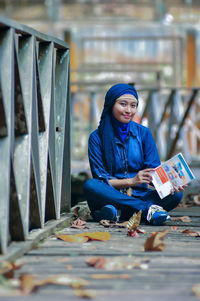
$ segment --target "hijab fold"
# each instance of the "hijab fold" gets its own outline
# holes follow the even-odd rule
[[[104,156],[104,160],[107,170],[111,175],[114,173],[115,159],[115,152],[114,133],[114,129],[112,121],[113,117],[112,116],[112,109],[115,103],[116,99],[125,94],[129,94],[133,95],[138,101],[138,96],[137,92],[134,87],[131,86],[127,84],[122,83],[112,86],[107,92],[105,98],[104,106],[100,121],[98,128],[98,131],[102,141],[103,152]],[[129,127],[128,125],[128,129],[129,131]],[[127,129],[126,127],[126,131],[127,133]]]

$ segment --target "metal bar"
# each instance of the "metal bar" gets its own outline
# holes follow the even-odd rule
[[[180,123],[179,124],[178,129],[176,135],[171,144],[169,150],[167,154],[167,158],[165,159],[169,159],[172,156],[173,152],[174,149],[179,138],[181,128],[182,128],[191,108],[191,107],[195,100],[195,98],[199,90],[198,89],[194,89],[192,93],[192,95],[190,99],[187,107]]]
[[[35,36],[38,41],[53,42],[54,42],[56,48],[65,49],[69,49],[69,45],[65,42],[52,36],[47,35],[33,29],[25,25],[23,25],[15,21],[2,16],[0,16],[0,28],[14,28],[16,33],[24,35]]]
[[[9,239],[14,240],[26,240],[31,229],[42,228],[47,220],[60,218],[61,210],[70,210],[71,201],[71,181],[70,158],[70,113],[69,62],[69,48],[67,44],[53,37],[47,36],[8,19],[0,17],[0,149],[0,231],[0,253],[6,253]],[[57,61],[53,58],[57,52]]]

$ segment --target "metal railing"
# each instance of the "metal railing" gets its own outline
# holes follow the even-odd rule
[[[162,87],[156,87],[154,88],[141,88],[137,89],[139,94],[139,105],[135,121],[149,127],[155,139],[161,159],[166,160],[178,152],[182,152],[189,163],[199,162],[200,154],[200,99],[199,94],[200,88],[170,87],[166,88]],[[95,129],[98,125],[106,91],[100,87],[93,91],[78,91],[72,95],[72,105],[73,127],[76,127],[73,131],[73,158],[77,160],[87,158],[87,142],[90,132]]]
[[[41,33],[4,17],[0,17],[0,209],[0,253],[6,253],[9,242],[13,240],[25,240],[28,236],[30,230],[36,228],[42,228],[48,219],[59,219],[61,211],[70,209],[71,188],[70,173],[70,101],[69,78],[69,47],[65,42]]]

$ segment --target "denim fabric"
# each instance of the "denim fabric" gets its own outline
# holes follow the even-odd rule
[[[91,211],[91,215],[93,216],[95,210],[100,210],[104,206],[108,204],[113,205],[117,209],[121,209],[121,219],[126,220],[130,218],[136,211],[142,210],[142,217],[145,221],[149,207],[154,204],[158,205],[162,207],[167,211],[170,211],[176,207],[180,202],[182,197],[182,193],[174,193],[174,195],[170,195],[161,200],[159,196],[155,190],[148,189],[146,192],[139,196],[129,196],[119,191],[110,185],[100,180],[96,179],[89,179],[84,185],[84,192],[88,202],[89,207]]]
[[[129,178],[133,177],[141,170],[147,168],[154,168],[160,165],[160,161],[156,146],[152,135],[149,129],[141,125],[134,122],[130,122],[130,130],[129,135],[123,144],[117,137],[114,137],[115,148],[115,152],[113,160],[115,163],[115,167],[112,174],[108,173],[106,166],[105,159],[105,155],[102,150],[102,143],[97,129],[90,135],[88,148],[90,165],[91,171],[94,178],[101,179],[108,183],[108,179],[116,178],[120,179],[125,178]],[[135,193],[141,194],[141,187],[147,188],[147,184],[142,184],[137,187],[134,187]]]
[[[149,188],[147,184],[143,184],[133,187],[132,188],[132,196],[130,197],[114,188],[109,183],[109,179],[115,178],[118,179],[134,177],[140,170],[148,168],[154,168],[160,165],[160,161],[157,149],[152,135],[149,129],[141,125],[131,121],[129,134],[123,143],[116,137],[114,137],[115,151],[113,162],[115,162],[112,174],[107,171],[105,157],[106,155],[103,151],[102,142],[97,129],[90,135],[88,147],[90,166],[93,177],[94,178],[85,183],[84,188],[85,195],[92,213],[107,204],[114,205],[117,209],[121,209],[122,213],[122,218],[128,218],[135,212],[142,210],[143,218],[146,217],[149,207],[153,204],[159,205],[168,211],[169,211],[176,207],[181,200],[182,196],[182,193],[176,193],[161,200],[156,191]]]

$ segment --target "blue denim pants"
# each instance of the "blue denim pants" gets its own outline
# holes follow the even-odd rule
[[[182,198],[182,192],[173,194],[161,199],[155,190],[148,189],[147,192],[137,196],[129,196],[121,192],[110,185],[98,179],[90,179],[84,183],[84,193],[91,211],[91,215],[93,216],[94,211],[99,210],[106,205],[113,205],[117,209],[121,209],[121,220],[126,220],[130,218],[135,212],[142,210],[142,219],[145,220],[148,212],[149,207],[154,204],[163,207],[166,211],[170,211],[176,207],[180,202]]]

